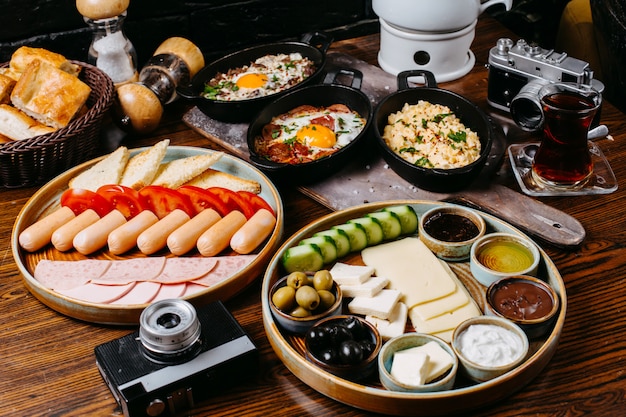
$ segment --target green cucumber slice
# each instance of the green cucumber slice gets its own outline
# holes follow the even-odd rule
[[[368,246],[376,245],[380,243],[384,238],[384,234],[383,229],[378,219],[371,217],[363,217],[359,218],[348,220],[348,223],[356,223],[361,225],[365,230],[368,242]]]
[[[350,251],[353,252],[360,251],[368,246],[367,235],[365,230],[361,224],[355,223],[346,223],[338,225],[331,227],[334,229],[343,230],[347,235],[349,239],[350,243]]]
[[[326,229],[328,230],[321,231],[314,234],[314,236],[325,236],[330,237],[333,241],[336,247],[337,251],[337,259],[346,255],[350,252],[350,242],[347,234],[343,230],[337,229]]]
[[[376,212],[370,213],[366,216],[376,219],[382,227],[383,231],[384,240],[388,240],[398,238],[402,233],[402,228],[400,219],[394,212],[388,211],[380,211]]]
[[[315,272],[321,270],[324,265],[324,261],[322,253],[319,247],[314,244],[304,244],[295,246],[289,248],[283,253],[282,262],[284,269],[289,273],[298,271],[307,272]]]
[[[415,233],[418,229],[418,217],[413,207],[409,205],[399,205],[395,206],[390,206],[383,209],[383,211],[395,213],[400,220],[403,235]]]
[[[328,236],[315,236],[301,240],[299,244],[314,244],[319,247],[321,251],[325,265],[326,264],[333,262],[337,259],[337,248],[332,238]]]

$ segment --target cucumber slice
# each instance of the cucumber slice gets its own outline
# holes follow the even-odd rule
[[[399,217],[402,228],[402,234],[410,234],[415,233],[418,229],[418,217],[413,207],[408,205],[400,205],[396,206],[392,206],[384,208],[383,211],[395,213]]]
[[[359,251],[367,247],[368,243],[367,239],[367,235],[363,226],[357,223],[346,223],[338,225],[331,227],[334,229],[343,230],[347,235],[349,239],[350,243],[350,251],[352,252]]]
[[[330,237],[333,241],[336,247],[337,253],[337,258],[340,258],[346,255],[350,252],[350,242],[347,234],[343,230],[337,229],[328,229],[323,231],[315,233],[314,236],[325,236]]]
[[[376,212],[370,213],[366,216],[376,219],[382,227],[383,231],[384,240],[388,240],[398,238],[402,233],[402,228],[400,219],[394,212],[388,211],[380,211]]]
[[[368,242],[368,246],[377,245],[382,241],[384,237],[384,233],[382,227],[380,223],[376,218],[370,217],[362,217],[360,218],[352,219],[347,222],[350,223],[357,223],[361,225],[365,230]]]
[[[319,236],[315,236],[301,240],[299,244],[314,244],[319,247],[321,251],[325,265],[326,264],[333,262],[337,259],[337,248],[332,238],[328,236]]]
[[[320,248],[314,244],[304,244],[288,248],[284,253],[282,257],[283,266],[288,273],[299,271],[306,272],[315,272],[321,270],[324,265],[324,260]]]

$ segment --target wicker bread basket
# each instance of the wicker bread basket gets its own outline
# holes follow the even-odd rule
[[[115,89],[112,81],[106,74],[96,67],[86,63],[73,61],[82,67],[79,77],[85,83],[90,86],[92,90],[87,102],[88,111],[84,114],[70,122],[67,126],[51,133],[23,140],[0,144],[0,187],[11,188],[31,186],[43,183],[68,169],[94,157],[96,152],[103,119],[114,100]],[[0,67],[6,67],[9,63],[3,63]]]

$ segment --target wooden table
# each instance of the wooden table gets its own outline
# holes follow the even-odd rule
[[[597,140],[620,182],[620,188],[612,194],[597,196],[542,198],[544,202],[577,218],[586,227],[587,239],[578,250],[567,252],[545,245],[545,249],[559,268],[567,288],[568,306],[566,322],[557,352],[545,370],[530,384],[501,402],[467,416],[573,415],[616,416],[626,413],[626,333],[623,326],[626,321],[626,185],[623,180],[626,176],[626,117],[606,102],[602,111],[602,122],[609,127],[611,137]],[[96,369],[93,352],[95,346],[127,334],[131,329],[92,325],[62,316],[39,302],[24,287],[11,254],[10,239],[12,226],[20,210],[37,188],[1,190],[0,219],[1,258],[0,267],[0,415],[21,416],[109,416],[122,414]],[[289,372],[273,352],[265,336],[261,318],[259,297],[261,278],[245,291],[225,304],[258,345],[261,355],[261,368],[256,376],[202,404],[189,415],[330,416],[359,416],[364,412],[325,397],[303,383]],[[496,112],[486,104],[488,51],[501,36],[510,34],[495,21],[485,18],[479,21],[473,46],[477,61],[471,73],[460,80],[440,85],[468,97],[499,120],[506,116]],[[184,103],[178,102],[168,107],[160,129],[147,137],[128,137],[123,144],[132,147],[150,145],[163,138],[170,138],[173,144],[209,147],[216,147],[181,122],[181,115],[190,108]],[[286,237],[330,210],[292,189],[281,188],[286,214]],[[375,65],[379,36],[373,35],[334,43],[331,50],[347,53]],[[497,181],[519,191],[508,168],[504,166]],[[511,128],[508,139],[512,142],[529,139],[528,134]]]

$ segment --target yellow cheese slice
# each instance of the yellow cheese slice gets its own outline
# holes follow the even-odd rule
[[[470,301],[466,292],[462,290],[458,285],[457,289],[451,294],[435,300],[413,306],[414,313],[418,315],[423,320],[428,320],[446,313],[449,313],[465,305]]]
[[[388,288],[401,291],[403,295],[403,300],[407,306],[412,306],[443,297],[453,293],[457,287],[455,280],[451,277],[440,261],[418,238],[409,237],[399,240],[366,248],[361,253],[363,261],[366,265],[374,268],[376,275],[386,277],[390,282]]]
[[[471,302],[453,311],[428,320],[423,320],[416,312],[414,308],[409,310],[409,316],[414,328],[418,332],[431,334],[440,333],[445,331],[454,329],[461,322],[472,317],[481,315],[481,313],[473,302]]]

